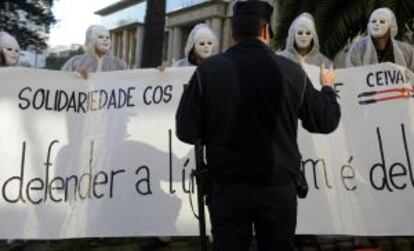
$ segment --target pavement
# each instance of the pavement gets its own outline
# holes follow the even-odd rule
[[[198,251],[198,239],[194,237],[176,237],[167,243],[163,243],[155,238],[117,238],[95,239],[56,240],[54,241],[31,241],[25,242],[19,241],[10,246],[3,241],[0,242],[0,251]],[[371,237],[321,236],[298,236],[296,240],[297,251],[414,251],[414,237]],[[256,245],[252,244],[251,251],[257,251]]]

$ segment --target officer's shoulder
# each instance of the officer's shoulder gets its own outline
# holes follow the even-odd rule
[[[203,64],[207,64],[206,65],[210,64],[214,64],[220,62],[226,61],[226,57],[225,57],[224,53],[219,53],[221,54],[217,54],[208,58],[203,61]]]
[[[290,73],[290,71],[303,71],[302,67],[298,64],[287,58],[283,56],[275,54],[276,55],[273,55],[275,61],[279,67],[282,73],[286,71]]]
[[[201,63],[199,67],[202,68],[206,67],[211,68],[222,67],[231,61],[223,54],[225,53],[221,53],[210,57],[206,59]]]

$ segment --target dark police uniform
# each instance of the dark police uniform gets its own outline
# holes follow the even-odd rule
[[[297,202],[294,181],[299,172],[301,157],[297,143],[298,118],[302,120],[302,126],[310,132],[329,133],[335,130],[340,120],[340,107],[336,99],[335,91],[330,87],[323,87],[320,92],[315,89],[300,66],[275,54],[269,47],[256,38],[251,38],[240,42],[224,53],[207,59],[198,67],[181,99],[176,116],[176,133],[180,140],[192,144],[201,139],[206,148],[207,165],[212,176],[212,190],[210,210],[214,243],[214,250],[223,250],[247,251],[251,241],[253,228],[256,234],[260,250],[281,250],[286,251],[294,249],[293,239],[296,226],[296,214]]]

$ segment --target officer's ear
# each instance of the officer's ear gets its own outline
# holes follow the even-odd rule
[[[270,39],[269,24],[266,24],[262,26],[260,33],[260,38],[262,41],[263,42],[268,45],[270,44]]]

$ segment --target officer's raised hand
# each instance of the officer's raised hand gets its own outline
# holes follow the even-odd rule
[[[323,62],[320,67],[320,81],[322,86],[328,86],[333,88],[336,78],[336,71],[334,70],[332,64],[329,68],[325,68],[325,64]]]

